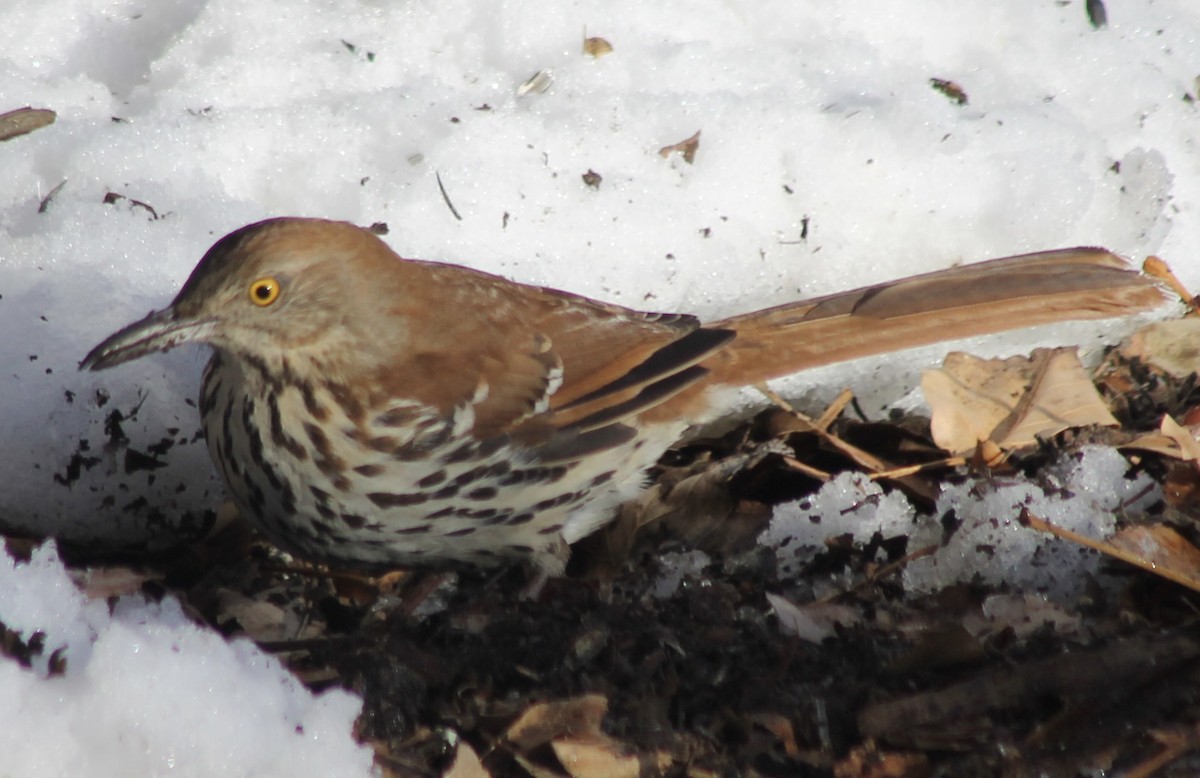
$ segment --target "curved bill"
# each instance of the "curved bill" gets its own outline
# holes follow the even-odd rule
[[[211,319],[182,319],[177,316],[174,309],[169,307],[152,313],[143,319],[129,325],[115,333],[94,348],[79,364],[79,370],[101,370],[113,367],[157,351],[165,351],[181,343],[203,339],[211,325]]]

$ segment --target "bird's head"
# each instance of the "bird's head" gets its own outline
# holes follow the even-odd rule
[[[81,369],[101,370],[188,342],[204,342],[238,355],[269,359],[273,354],[301,350],[317,355],[335,352],[367,333],[348,332],[347,312],[368,312],[377,293],[370,281],[373,261],[396,262],[396,256],[372,233],[348,223],[312,219],[280,218],[247,225],[222,238],[206,253],[171,304],[118,331],[92,350],[81,363]]]

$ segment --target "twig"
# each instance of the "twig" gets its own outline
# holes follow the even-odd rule
[[[462,217],[456,209],[449,197],[443,183],[439,173],[435,172],[435,176],[441,193],[444,200],[452,214],[457,220],[462,221]]]

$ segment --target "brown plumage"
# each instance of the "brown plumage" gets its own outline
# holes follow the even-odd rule
[[[240,228],[212,246],[170,306],[116,333],[89,353],[80,367],[100,370],[192,340],[216,347],[200,392],[202,420],[213,457],[239,507],[279,546],[316,561],[372,567],[443,562],[489,563],[529,557],[547,571],[560,570],[567,544],[601,527],[619,503],[642,489],[645,470],[690,426],[719,414],[723,391],[829,363],[943,340],[1056,321],[1115,316],[1152,308],[1163,300],[1157,286],[1102,249],[1081,248],[995,260],[737,316],[703,326],[690,315],[644,313],[451,265],[399,259],[379,238],[351,224],[309,219],[275,219]]]

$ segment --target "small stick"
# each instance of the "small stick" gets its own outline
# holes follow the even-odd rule
[[[442,196],[452,214],[457,220],[462,221],[462,218],[451,201],[445,188],[439,173],[435,172],[435,176]]]

